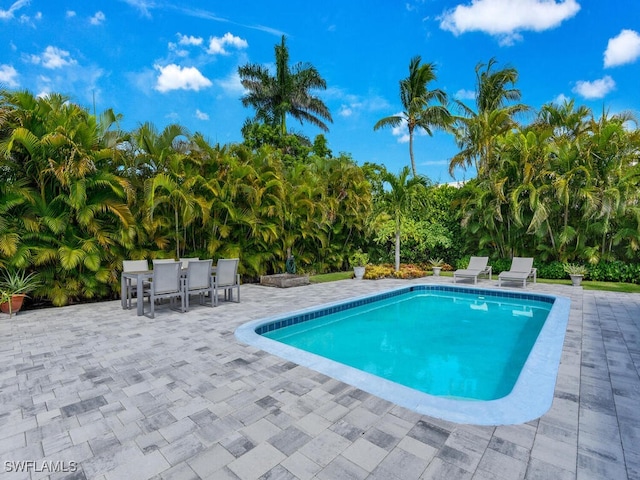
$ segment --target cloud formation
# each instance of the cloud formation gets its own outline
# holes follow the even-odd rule
[[[0,9],[0,19],[10,19],[14,18],[14,12],[25,6],[29,5],[30,1],[28,0],[18,0],[11,5],[8,10],[4,10]]]
[[[102,24],[105,20],[106,18],[105,14],[101,11],[97,11],[90,19],[90,24],[93,25],[98,25]]]
[[[203,75],[196,67],[181,67],[175,64],[171,64],[163,67],[158,65],[153,66],[156,70],[160,71],[155,89],[164,93],[169,91],[181,89],[198,91],[204,88],[210,87],[213,83]]]
[[[558,2],[554,0],[472,0],[471,5],[459,5],[452,9],[445,11],[440,18],[440,28],[450,31],[457,36],[467,32],[480,31],[499,38],[502,45],[510,45],[521,39],[520,31],[534,31],[538,32],[554,28],[566,20],[576,15],[580,8],[576,0],[566,0]]]
[[[31,63],[38,64],[42,64],[43,67],[49,69],[57,69],[77,64],[77,61],[71,57],[69,52],[53,46],[47,46],[44,51],[40,56],[36,55],[31,55],[30,58]]]
[[[19,85],[17,80],[18,74],[14,67],[10,65],[0,65],[0,85],[5,85],[10,88],[17,88]]]
[[[586,99],[598,99],[602,98],[615,88],[615,81],[608,75],[600,79],[589,82],[591,81],[578,81],[572,92],[579,94]]]
[[[239,49],[243,49],[248,47],[247,41],[239,37],[234,36],[230,32],[226,32],[223,37],[211,37],[209,40],[209,45],[207,51],[207,53],[214,55],[220,54],[221,55],[228,55],[229,53],[224,47],[230,46]]]
[[[640,57],[640,35],[634,30],[623,29],[617,37],[609,39],[607,48],[604,54],[604,67],[608,68],[634,62]]]

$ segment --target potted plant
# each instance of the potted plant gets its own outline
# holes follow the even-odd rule
[[[27,274],[21,270],[10,271],[5,269],[0,279],[0,311],[7,313],[11,316],[13,313],[17,313],[21,308],[25,297],[32,291],[40,285],[40,283],[35,272]]]
[[[442,258],[431,258],[433,259],[429,259],[429,264],[431,265],[434,277],[435,276],[439,276],[444,262]]]
[[[367,263],[368,265],[369,258],[368,254],[361,251],[361,249],[359,249],[353,253],[348,261],[354,270],[354,274],[356,279],[362,279],[364,275]]]
[[[582,265],[574,264],[564,264],[563,268],[565,272],[569,275],[572,281],[572,286],[580,286],[583,278],[587,275],[588,271],[586,267]]]

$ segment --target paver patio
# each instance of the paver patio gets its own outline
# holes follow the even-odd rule
[[[0,314],[0,478],[15,479],[305,479],[581,479],[640,479],[640,295],[585,291],[581,288],[539,284],[526,289],[571,297],[571,310],[553,404],[542,418],[517,426],[477,426],[452,423],[412,412],[346,384],[238,342],[234,336],[235,327],[250,320],[408,284],[424,282],[452,283],[449,277],[418,280],[344,281],[285,289],[243,284],[240,304],[223,302],[217,309],[195,305],[186,315],[158,307],[155,319],[135,316],[135,310],[122,310],[118,301],[21,312],[12,318]],[[494,288],[498,282],[483,280],[477,286]]]

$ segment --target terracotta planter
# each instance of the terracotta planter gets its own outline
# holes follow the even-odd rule
[[[0,310],[4,313],[8,313],[13,314],[18,312],[21,308],[23,304],[24,299],[26,295],[22,294],[13,294],[11,301],[11,312],[9,306],[9,302],[7,302],[0,304]]]

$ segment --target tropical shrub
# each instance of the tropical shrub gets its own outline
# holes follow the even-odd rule
[[[365,271],[364,279],[398,278],[405,279],[418,278],[426,276],[426,270],[418,265],[414,264],[400,264],[400,269],[396,272],[393,264],[386,263],[388,264],[372,265],[368,265]]]

